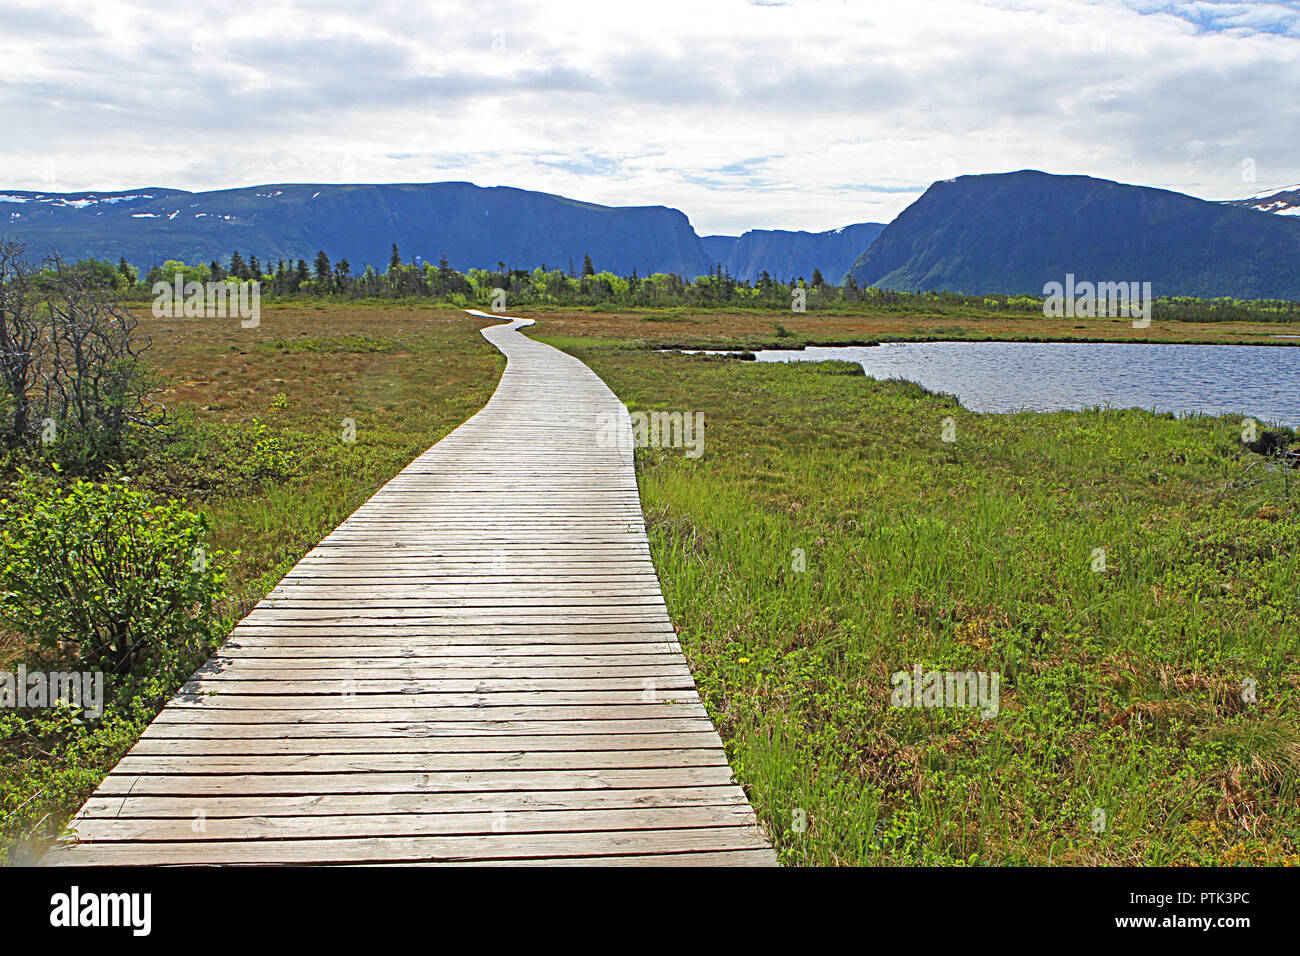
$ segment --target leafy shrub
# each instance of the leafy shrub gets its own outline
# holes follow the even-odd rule
[[[50,648],[62,641],[79,644],[81,660],[114,673],[125,673],[151,657],[170,661],[196,653],[213,637],[212,604],[221,593],[226,574],[218,566],[225,553],[206,551],[207,519],[174,501],[158,502],[123,479],[101,484],[78,480],[64,487],[26,473],[8,497],[0,501],[0,610],[19,630]]]
[[[237,427],[222,425],[216,456],[231,479],[246,487],[268,483],[280,483],[299,476],[302,472],[304,457],[309,443],[301,433],[290,429],[281,429],[273,433],[264,421],[254,418],[250,423]]]

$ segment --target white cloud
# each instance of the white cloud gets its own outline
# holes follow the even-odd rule
[[[640,6],[569,0],[530,4],[490,0],[440,5],[264,2],[255,11],[101,0],[87,16],[81,3],[56,1],[0,11],[0,188],[91,189],[167,186],[196,189],[292,181],[468,181],[524,187],[610,204],[669,204],[684,210],[703,234],[766,227],[823,229],[861,220],[889,220],[935,178],[1031,167],[1164,186],[1211,198],[1233,197],[1300,180],[1299,16],[1289,5],[1138,0],[924,0],[907,4],[661,0]],[[1242,159],[1255,159],[1257,182],[1241,182]]]

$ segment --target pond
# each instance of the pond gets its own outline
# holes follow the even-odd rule
[[[927,343],[892,343],[868,347],[812,347],[802,350],[766,350],[755,353],[759,361],[844,360],[860,363],[867,375],[880,379],[901,378],[919,383],[927,389],[955,394],[968,410],[984,412],[1075,410],[1091,406],[1137,407],[1164,412],[1251,415],[1260,421],[1300,427],[1300,347],[1113,343],[931,342]]]

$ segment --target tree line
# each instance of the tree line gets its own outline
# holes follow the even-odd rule
[[[619,275],[596,267],[587,253],[579,269],[570,261],[566,268],[545,264],[529,269],[512,268],[500,261],[494,269],[455,270],[443,255],[436,264],[418,258],[407,262],[393,243],[387,268],[382,272],[369,265],[357,272],[345,257],[334,261],[323,249],[311,260],[261,260],[256,254],[234,251],[228,259],[195,266],[171,259],[142,274],[123,259],[114,267],[94,261],[89,266],[112,275],[122,291],[131,297],[146,297],[158,282],[172,282],[178,274],[191,282],[259,281],[264,296],[351,299],[427,299],[462,306],[490,307],[503,289],[510,307],[537,305],[620,308],[735,308],[768,311],[836,311],[915,314],[999,314],[1029,317],[1042,316],[1042,296],[994,293],[974,295],[935,290],[911,292],[859,285],[851,274],[836,285],[815,268],[809,277],[774,277],[764,270],[754,279],[738,279],[719,264],[694,279],[670,273]],[[1165,295],[1154,302],[1160,319],[1193,322],[1244,321],[1300,321],[1300,303],[1277,300],[1208,299]]]

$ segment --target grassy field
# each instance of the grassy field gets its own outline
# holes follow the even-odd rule
[[[1296,584],[1300,577],[1296,477],[1267,472],[1239,443],[1240,420],[1174,417],[1137,411],[979,416],[914,385],[870,380],[850,363],[749,363],[618,347],[608,323],[581,340],[582,321],[544,316],[531,334],[564,346],[592,366],[633,409],[705,412],[705,455],[695,462],[667,448],[638,451],[642,494],[668,607],[735,768],[788,864],[1296,864],[1300,827],[1300,680]],[[1000,709],[990,720],[970,710],[891,707],[891,673],[924,670],[1000,673]],[[941,441],[942,420],[955,419],[955,442]]]
[[[264,309],[258,329],[241,329],[239,321],[143,318],[141,330],[154,341],[148,356],[164,388],[158,398],[176,420],[170,434],[125,468],[140,485],[182,500],[211,517],[214,547],[241,552],[232,564],[222,613],[231,623],[244,615],[298,559],[392,475],[484,404],[499,378],[505,360],[476,333],[486,322],[449,309],[291,308]],[[177,674],[110,683],[107,716],[96,724],[76,726],[65,720],[28,719],[0,712],[0,861],[21,862],[33,858],[129,747],[182,680]],[[0,670],[11,670],[20,662],[56,670],[65,662],[26,643],[17,634],[0,633]],[[344,418],[355,423],[355,442],[344,442]]]
[[[1153,320],[1147,329],[1134,329],[1130,320],[1103,318],[1048,319],[1041,317],[945,314],[927,315],[871,315],[825,312],[760,312],[740,310],[708,312],[678,310],[605,312],[556,308],[515,312],[544,319],[549,340],[561,346],[570,341],[577,345],[619,344],[674,348],[796,348],[806,345],[851,345],[895,340],[1102,341],[1226,344],[1300,345],[1300,323],[1188,322]]]
[[[1297,863],[1300,764],[1296,488],[1240,448],[1236,421],[1131,412],[977,415],[911,385],[870,381],[848,363],[761,364],[657,352],[653,347],[781,344],[988,335],[990,320],[666,312],[611,315],[542,310],[533,333],[582,357],[635,409],[704,410],[708,422],[704,458],[651,448],[638,453],[643,500],[665,594],[702,692],[743,782],[788,864]],[[266,308],[256,331],[210,320],[144,320],[176,429],[129,466],[139,482],[209,513],[218,547],[237,551],[224,616],[237,620],[305,552],[395,471],[484,404],[504,362],[475,332],[484,322],[451,310],[322,305]],[[166,675],[117,684],[107,717],[91,727],[0,714],[0,852],[10,863],[32,858],[135,739],[180,681]],[[999,714],[986,721],[968,710],[890,708],[890,674],[920,665],[927,669],[1000,673]],[[1161,327],[1140,331],[1110,322],[1090,331],[1102,338],[1145,334],[1244,342],[1295,328]],[[41,656],[13,634],[0,636],[0,670]],[[1045,323],[1021,322],[999,337],[1052,337]],[[954,418],[955,442],[940,441],[941,420]],[[342,441],[343,419],[354,421],[356,443]]]

